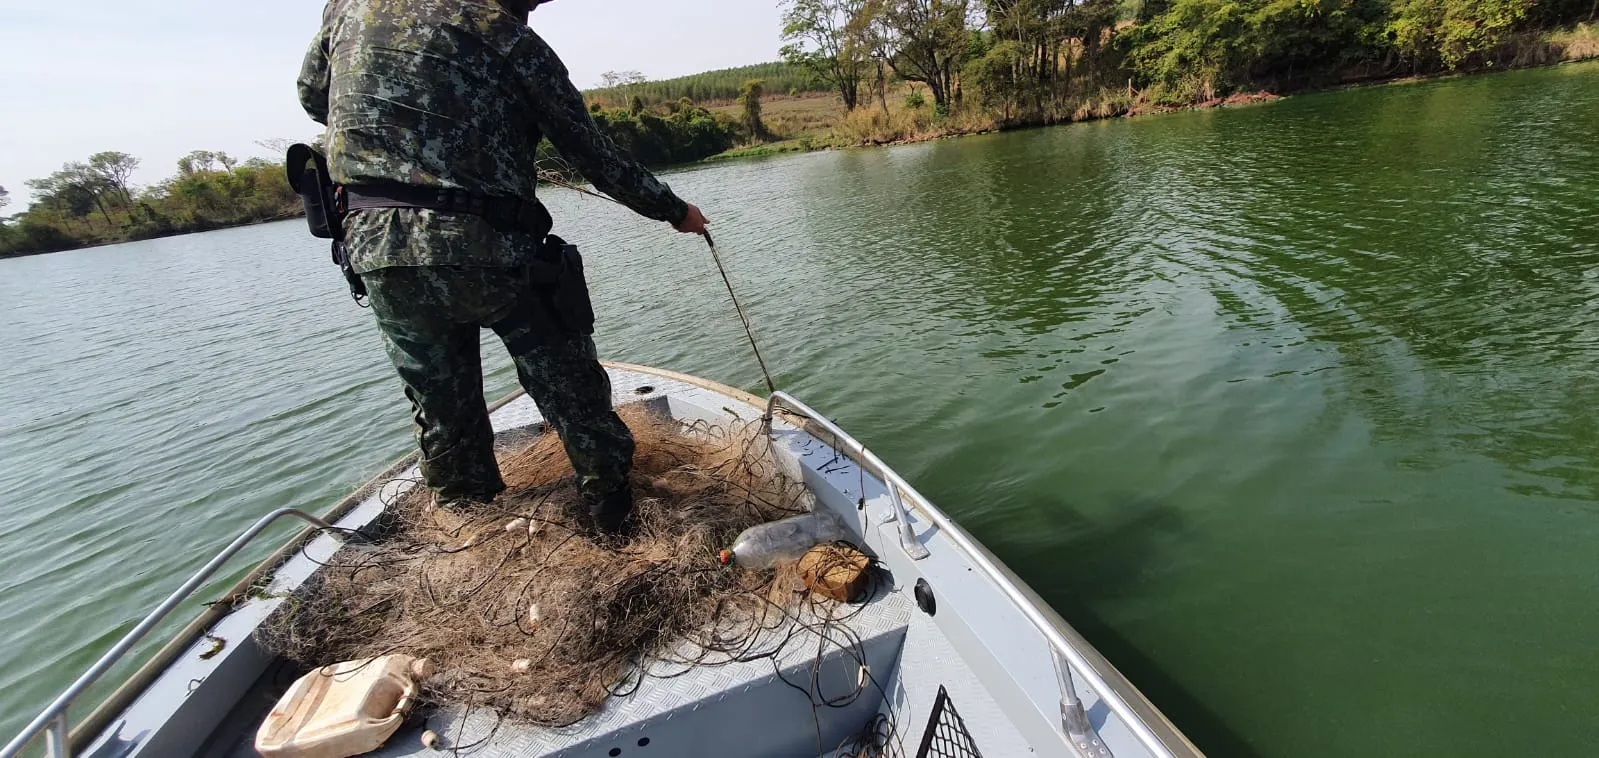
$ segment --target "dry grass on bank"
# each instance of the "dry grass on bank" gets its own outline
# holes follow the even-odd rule
[[[1569,61],[1599,58],[1599,24],[1579,24],[1571,29],[1550,33],[1546,38],[1549,43],[1560,48],[1562,59]]]

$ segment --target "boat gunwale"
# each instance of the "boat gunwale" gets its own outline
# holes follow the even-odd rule
[[[882,482],[893,497],[895,489],[908,507],[921,512],[921,517],[935,530],[950,532],[949,546],[959,554],[993,569],[989,581],[1009,584],[1016,594],[1005,593],[1014,606],[1024,602],[1038,612],[1048,631],[1031,619],[1027,619],[1029,626],[1044,634],[1048,645],[1054,650],[1055,643],[1047,638],[1049,630],[1058,634],[1066,647],[1082,658],[1082,663],[1073,667],[1087,669],[1104,686],[1095,688],[1104,699],[1107,689],[1149,733],[1149,737],[1172,756],[1203,756],[1202,752],[1129,680],[1011,569],[985,546],[883,462],[862,443],[830,421],[821,421],[796,410],[784,411],[781,402],[790,402],[821,415],[785,392],[778,392],[778,403],[769,402],[763,407],[786,416],[788,421],[819,440],[834,439],[830,447]],[[1154,750],[1135,725],[1129,724],[1129,728],[1146,748]],[[840,439],[849,441],[849,445],[838,445]]]
[[[317,528],[308,526],[298,532],[226,590],[218,600],[207,603],[204,610],[160,647],[147,661],[125,679],[84,718],[70,729],[69,744],[74,755],[85,749],[186,650],[218,622],[233,611],[235,601],[247,595],[250,589],[305,548],[320,533]],[[361,504],[386,482],[416,463],[419,453],[412,451],[398,459],[319,516],[325,523],[335,523]],[[506,395],[486,407],[491,414],[525,394],[522,389]]]
[[[1083,658],[1092,674],[1152,732],[1163,746],[1177,754],[1202,755],[1148,698],[1002,561],[900,477],[883,463],[879,464],[861,442],[843,434],[864,456],[848,445],[833,445],[835,450],[884,483],[896,478],[905,500],[936,528],[947,528],[965,539],[950,539],[950,546],[970,557],[994,567],[999,575],[992,578],[1010,583],[1077,655]],[[86,747],[169,667],[172,662],[234,608],[228,600],[243,596],[250,588],[293,557],[317,534],[316,528],[304,528],[246,574],[159,649],[71,730],[70,748],[75,754]],[[757,409],[771,408],[770,402],[743,390],[681,372],[621,362],[603,361],[605,368],[674,380],[729,397]],[[333,523],[363,503],[375,489],[415,462],[418,454],[411,451],[334,505],[321,517]],[[786,422],[820,440],[837,436],[837,428],[827,429],[807,415],[777,407]],[[519,388],[487,406],[491,414],[526,394]],[[970,544],[976,551],[969,551],[962,543]]]

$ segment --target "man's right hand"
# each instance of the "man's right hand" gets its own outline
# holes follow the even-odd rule
[[[683,233],[706,234],[708,221],[697,206],[691,203],[686,203],[687,211],[682,221],[675,226],[676,230]]]

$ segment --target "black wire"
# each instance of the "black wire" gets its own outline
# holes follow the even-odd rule
[[[718,565],[683,575],[719,587],[706,633],[689,632],[669,649],[659,647],[625,663],[620,676],[601,687],[612,696],[624,696],[642,687],[646,678],[671,679],[699,667],[770,659],[780,681],[806,694],[811,705],[819,753],[823,752],[819,708],[846,708],[874,687],[889,710],[887,717],[880,712],[856,738],[892,745],[899,728],[886,690],[867,664],[864,641],[847,624],[882,594],[884,574],[875,559],[870,564],[866,602],[839,604],[806,591],[797,606],[773,602],[770,572],[729,572]],[[365,571],[422,560],[453,551],[428,546],[426,542],[406,538],[403,531],[387,539],[380,550],[356,550],[353,560],[318,562],[324,566],[348,571],[352,579]],[[763,434],[745,440],[721,425],[685,424],[685,430],[728,445],[744,445],[738,459],[703,469],[704,476],[726,478],[730,467],[741,472],[766,472],[759,458],[767,454],[772,440]],[[418,581],[436,607],[456,607],[493,585],[489,606],[480,611],[480,618],[488,624],[511,595],[511,585],[497,582],[498,569],[468,591],[443,602],[433,595],[427,572],[418,572]],[[817,635],[817,649],[811,660],[809,687],[800,687],[785,676],[777,658],[806,632]],[[861,674],[850,692],[829,696],[822,688],[822,664],[833,648],[855,662]],[[510,609],[519,632],[530,636],[536,629],[523,628],[524,604],[536,576],[556,564],[555,556],[579,534],[573,531],[538,558],[538,570],[515,594]],[[444,696],[453,688],[457,696],[469,692],[467,712],[484,705],[480,697],[492,698],[506,688],[484,689],[459,680],[453,686],[433,691]],[[345,612],[345,621],[390,611],[397,594]],[[575,619],[567,617],[537,662],[544,663],[566,644]],[[421,496],[413,478],[393,481],[414,485],[405,492],[378,492],[388,510],[405,498]],[[661,571],[665,565],[656,563],[609,585],[613,590]],[[760,513],[761,503],[774,508],[745,487],[733,497]],[[522,545],[507,545],[495,565],[504,566],[530,543],[525,539]],[[531,721],[541,726],[556,728],[578,723],[588,717],[586,713],[563,723]],[[522,508],[489,514],[490,520],[510,515],[528,519]],[[671,673],[650,670],[657,663],[686,667]],[[456,750],[483,744],[501,727],[498,720],[488,736]],[[505,535],[497,532],[472,547],[482,547]],[[803,491],[794,493],[794,511]],[[538,501],[541,508],[554,487]],[[457,532],[482,519],[473,518]]]

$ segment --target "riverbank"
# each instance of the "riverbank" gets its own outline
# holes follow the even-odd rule
[[[1169,88],[1103,88],[1094,93],[1031,111],[959,107],[941,117],[928,105],[918,85],[903,86],[868,104],[846,113],[832,96],[787,99],[773,109],[772,131],[788,138],[737,147],[705,159],[709,162],[810,151],[909,144],[955,137],[1118,118],[1157,115],[1191,110],[1269,103],[1290,95],[1427,81],[1599,60],[1599,24],[1579,24],[1571,28],[1527,35],[1478,68],[1468,70],[1376,73],[1353,69],[1332,82],[1303,84],[1279,92],[1266,89],[1244,89],[1221,96],[1205,88],[1196,88],[1190,99],[1174,98]]]
[[[703,162],[709,162],[824,150],[901,145],[935,140],[1128,116],[1150,115],[1202,108],[1239,105],[1277,100],[1282,96],[1269,92],[1249,92],[1234,94],[1184,106],[1158,105],[1141,101],[1135,97],[1119,98],[1108,96],[1081,106],[1081,112],[1064,118],[1042,119],[1006,119],[990,114],[960,111],[941,118],[924,107],[885,107],[881,104],[862,108],[847,114],[837,107],[836,99],[823,96],[808,98],[815,110],[810,119],[820,125],[793,137],[740,146],[706,158]],[[840,111],[829,118],[816,115],[830,110]],[[772,129],[779,134],[789,133],[779,129]]]

